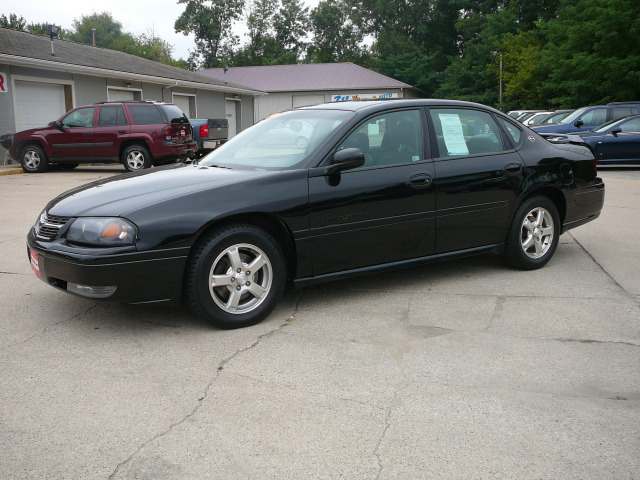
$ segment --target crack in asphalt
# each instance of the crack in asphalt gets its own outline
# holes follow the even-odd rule
[[[200,410],[208,396],[210,390],[216,380],[220,377],[225,365],[243,353],[254,348],[264,340],[270,338],[284,328],[288,323],[286,322],[268,332],[257,337],[253,343],[243,348],[237,350],[232,354],[223,359],[218,365],[215,374],[206,386],[202,395],[198,398],[196,406],[186,415],[180,420],[171,424],[163,431],[157,434],[136,448],[132,454],[126,459],[117,465],[113,472],[109,475],[108,480],[114,480],[123,467],[125,467],[146,447],[155,441],[169,434],[176,428],[183,424]],[[305,294],[303,289],[296,303],[292,313],[289,317],[293,319],[298,312],[300,303]]]
[[[601,264],[571,232],[567,232],[568,234],[585,253],[615,284],[618,287],[630,297],[637,302],[636,297],[624,288],[610,272]]]
[[[32,276],[31,275],[33,274],[27,273],[9,272],[7,271],[0,271],[0,274],[11,275]]]
[[[373,454],[376,458],[378,463],[378,472],[376,476],[376,480],[380,478],[384,467],[383,466],[381,455],[379,451],[380,447],[386,436],[387,432],[391,425],[390,420],[391,415],[397,401],[401,387],[394,393],[394,397],[390,403],[386,413],[385,422],[384,428],[374,450]]]
[[[32,339],[42,335],[46,333],[49,329],[55,327],[59,325],[73,320],[87,313],[93,309],[97,307],[97,305],[93,305],[85,310],[67,319],[64,319],[46,327],[40,332],[32,335],[22,341],[11,344],[5,346],[0,348],[0,351],[2,351],[16,346],[25,344]]]

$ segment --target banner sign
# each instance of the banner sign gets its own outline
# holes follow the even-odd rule
[[[9,84],[8,79],[6,74],[2,72],[0,72],[0,93],[7,93],[9,88]]]
[[[375,94],[365,94],[343,95],[332,95],[332,102],[338,102],[356,100],[383,99],[398,98],[398,93],[377,93]]]

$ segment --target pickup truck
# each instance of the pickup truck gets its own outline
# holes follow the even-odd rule
[[[196,156],[200,158],[221,145],[227,141],[228,137],[228,119],[189,119],[193,129],[193,138],[196,142],[198,148]]]

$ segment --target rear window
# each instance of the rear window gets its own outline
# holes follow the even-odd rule
[[[617,119],[630,115],[638,113],[638,109],[633,107],[614,107],[613,110],[612,119]]]
[[[158,110],[154,105],[129,105],[129,109],[136,125],[161,124],[167,123],[163,118],[163,117]]]
[[[165,123],[189,123],[188,119],[185,115],[177,106],[173,105],[158,105],[158,107],[161,111],[165,120]]]

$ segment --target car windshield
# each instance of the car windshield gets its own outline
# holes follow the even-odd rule
[[[584,107],[574,111],[574,112],[558,122],[558,123],[563,124],[568,124],[572,123],[586,111],[587,109],[591,107]]]
[[[616,123],[621,123],[627,118],[625,117],[621,118],[619,118],[611,120],[601,125],[594,129],[592,130],[595,132],[601,133],[608,129],[612,125]]]
[[[336,128],[355,114],[349,111],[310,109],[285,112],[264,120],[237,135],[205,157],[199,164],[206,166],[222,166],[232,168],[240,168],[274,170],[284,170],[298,168],[314,151],[318,149]]]

